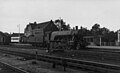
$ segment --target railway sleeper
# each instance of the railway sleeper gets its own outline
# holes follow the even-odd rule
[[[55,60],[51,58],[48,59],[48,57],[45,57],[41,56],[40,58],[40,55],[37,59],[37,60],[49,62],[53,63],[53,67],[54,69],[56,65],[60,65],[64,66],[64,71],[66,71],[66,62],[64,61]],[[25,53],[22,53],[16,52],[10,53],[13,51],[10,51],[2,50],[2,52],[9,54],[20,56],[24,56],[25,59],[36,59],[35,56],[37,55],[32,56],[34,55],[27,55],[27,57]],[[18,53],[19,53],[19,54],[18,55]]]
[[[66,62],[62,60],[63,61],[57,61],[53,62],[53,63],[52,67],[55,68],[57,64],[58,65],[62,65],[64,67],[64,71],[66,71],[67,63],[68,62]]]
[[[73,68],[77,69],[75,68],[80,69],[87,71],[85,70],[92,71],[93,71],[97,73],[115,73],[120,72],[120,71],[116,70],[108,69],[102,67],[96,66],[92,65],[94,66],[90,65],[80,64],[68,62],[64,60],[58,61],[60,60],[54,60],[54,62],[51,58],[51,60],[45,60],[45,59],[43,60],[48,62],[49,61],[51,63],[53,63],[52,67],[55,68],[56,68],[56,65],[60,65],[64,67],[64,71],[66,71],[66,67]]]
[[[95,66],[91,65],[79,64],[69,62],[67,63],[69,67],[77,69],[86,70],[84,71],[88,70],[89,71],[93,71],[97,73],[116,73],[120,72],[120,70],[108,69],[103,67]]]
[[[65,60],[56,60],[52,59],[48,58],[50,59],[46,58],[39,58],[38,60],[47,62],[52,63],[52,68],[56,68],[56,65],[59,65],[64,67],[64,71],[66,71],[67,63]]]
[[[38,60],[47,62],[52,63],[53,63],[53,68],[55,68],[55,65],[61,65],[65,67],[67,66],[67,62],[63,60],[56,60],[52,59],[48,58],[50,59],[46,58],[39,58]]]
[[[47,58],[49,57],[45,57],[45,59],[43,56],[41,57],[38,55],[38,57],[40,57],[39,59],[45,61],[54,63],[52,64],[55,65],[62,65],[64,67],[64,70],[67,70],[65,68],[67,67],[75,67],[85,69],[91,70],[104,73],[115,73],[116,71],[116,73],[120,72],[120,70],[117,70],[113,68],[112,69],[108,67],[113,67],[111,66],[106,67],[108,66],[106,65],[96,64],[92,63],[94,64],[88,63],[87,65],[86,62],[77,63],[76,61],[76,63],[72,62],[68,62],[68,59],[67,62],[65,58],[65,60],[60,59],[62,60],[55,58],[55,59],[51,57]],[[19,53],[19,57],[20,55],[23,56],[24,54],[24,57],[31,57],[29,56],[36,57],[30,54],[20,53],[18,52],[12,52],[12,55],[14,53],[14,55],[18,55],[18,53]],[[9,51],[7,51],[8,54],[11,54],[11,52]],[[6,51],[4,51],[5,52],[6,54]],[[54,65],[53,67],[55,67]],[[3,53],[3,50],[2,51]],[[85,66],[85,64],[86,64],[86,65]],[[101,65],[101,66],[100,67],[100,65]]]

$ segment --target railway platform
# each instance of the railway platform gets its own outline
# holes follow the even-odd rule
[[[93,48],[106,49],[120,49],[120,46],[86,46],[89,48]]]

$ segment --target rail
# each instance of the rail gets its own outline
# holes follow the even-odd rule
[[[20,73],[30,73],[26,71],[16,67],[11,65],[4,62],[1,62],[0,60],[0,64],[4,67],[6,67],[6,68],[11,70],[12,71],[13,69],[13,72]]]
[[[55,67],[57,65],[61,65],[65,68],[63,69],[66,70],[66,67],[78,69],[83,69],[97,72],[106,73],[114,73],[118,72],[116,73],[120,72],[120,66],[118,65],[109,64],[96,62],[90,61],[81,60],[69,58],[58,57],[49,55],[40,55],[39,53],[39,55],[27,53],[12,51],[11,51],[0,49],[0,53],[1,52],[14,55],[21,56],[27,59],[36,59],[41,61],[45,61],[48,62],[53,63],[53,67]]]

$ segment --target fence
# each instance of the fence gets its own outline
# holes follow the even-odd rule
[[[101,46],[116,46],[116,43],[114,42],[101,42]]]

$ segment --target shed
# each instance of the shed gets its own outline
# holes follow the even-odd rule
[[[17,43],[21,42],[21,37],[25,34],[21,33],[13,33],[11,36],[11,43]]]
[[[0,44],[9,44],[10,42],[10,35],[6,33],[4,33],[0,31]]]

